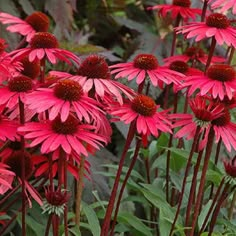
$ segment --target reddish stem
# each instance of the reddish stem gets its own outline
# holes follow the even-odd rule
[[[172,224],[172,225],[169,236],[170,235],[171,236],[174,230],[175,226],[176,223],[178,218],[181,206],[184,194],[186,183],[188,175],[191,165],[193,155],[198,145],[200,130],[200,126],[197,126],[197,128],[194,137],[190,153],[188,158],[187,165],[186,165],[184,177],[181,190],[180,196],[178,200],[178,204],[174,220]]]
[[[212,203],[205,218],[201,228],[199,232],[199,234],[203,233],[208,221],[213,209],[215,205],[219,195],[220,195],[220,193],[224,184],[224,180],[226,179],[222,178],[221,182],[218,188],[212,201]]]
[[[209,234],[207,235],[211,236],[213,232],[214,227],[219,213],[222,205],[224,201],[227,197],[228,195],[228,191],[230,187],[230,185],[231,184],[227,183],[224,188],[219,199],[215,208],[213,212],[211,220],[209,230]]]
[[[232,61],[234,55],[235,49],[232,45],[231,48],[230,53],[227,63],[230,65]]]
[[[214,164],[217,165],[218,163],[219,156],[220,154],[220,150],[222,141],[221,137],[218,143],[217,142],[217,147],[216,151]],[[214,185],[214,183],[211,184],[210,196],[209,194],[209,199],[211,199],[213,195]]]
[[[110,235],[113,235],[116,222],[119,209],[121,200],[123,195],[124,190],[131,173],[137,160],[139,151],[141,146],[142,141],[141,138],[137,140],[135,151],[129,168],[127,172],[124,180],[122,184],[118,198],[116,205],[115,211],[112,224],[111,229]]]
[[[43,84],[45,83],[45,66],[46,62],[45,57],[41,59],[40,62],[40,83]]]
[[[214,36],[212,38],[210,49],[208,56],[207,63],[206,61],[205,74],[210,65],[211,64],[211,60],[213,56],[216,45],[216,40]]]
[[[125,160],[126,155],[133,139],[136,132],[136,122],[132,122],[129,129],[126,141],[122,154],[119,164],[115,180],[111,194],[106,212],[102,228],[101,235],[102,236],[106,236],[108,235],[109,227],[111,219],[112,213],[114,206],[116,196],[119,184],[120,178]]]
[[[68,206],[67,204],[69,203],[66,203],[64,210],[64,232],[65,236],[68,236],[69,235],[68,226]],[[67,161],[65,158],[64,163],[64,188],[66,192],[67,190]]]
[[[20,138],[22,155],[21,158],[21,172],[22,190],[21,194],[22,198],[22,236],[26,236],[26,203],[25,205],[26,200],[26,196],[25,191],[26,193],[25,176],[25,154],[24,156],[25,148],[25,141],[24,136],[21,136]],[[20,120],[20,124],[23,125],[25,124],[25,115],[24,104],[19,98],[19,108]]]
[[[171,52],[170,56],[173,56],[175,52],[176,43],[177,35],[176,31],[174,29],[172,43]],[[181,19],[181,15],[179,13],[176,19],[175,26],[173,27],[178,27],[180,23]]]
[[[206,175],[210,158],[213,144],[214,138],[214,131],[213,127],[211,127],[209,132],[207,145],[206,148],[204,160],[200,182],[199,188],[198,192],[195,206],[194,211],[193,220],[191,226],[191,230],[189,235],[192,236],[194,235],[195,225],[196,227],[197,220],[199,213],[202,198],[204,189]]]
[[[185,226],[188,226],[189,221],[191,212],[192,205],[193,203],[194,197],[196,190],[197,181],[197,177],[199,170],[202,158],[203,151],[200,151],[198,155],[196,164],[194,168],[194,174],[193,172],[192,182],[190,190],[189,199],[188,201],[186,213]]]
[[[45,236],[48,236],[50,231],[50,227],[52,222],[52,214],[50,214],[48,218],[47,224],[45,232]]]
[[[207,9],[208,1],[210,0],[205,0],[204,3],[202,10],[201,21],[202,23],[205,19],[205,17]]]

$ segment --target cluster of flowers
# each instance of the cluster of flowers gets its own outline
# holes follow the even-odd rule
[[[112,131],[110,121],[122,121],[126,124],[131,124],[127,141],[131,142],[135,135],[139,136],[143,146],[147,146],[151,136],[158,137],[162,132],[172,134],[177,138],[183,138],[192,139],[199,153],[206,149],[206,156],[203,168],[207,168],[212,146],[213,141],[219,145],[223,144],[229,153],[232,148],[236,151],[236,124],[232,122],[230,112],[236,105],[235,97],[236,83],[236,72],[230,64],[236,45],[236,30],[224,13],[232,8],[235,14],[236,0],[226,1],[222,0],[210,1],[204,0],[203,9],[192,9],[190,0],[173,0],[172,5],[159,5],[149,8],[157,11],[162,18],[170,13],[175,23],[172,52],[170,57],[164,59],[164,64],[160,65],[156,57],[151,54],[139,54],[131,62],[115,64],[109,67],[105,59],[98,55],[90,55],[82,61],[79,57],[69,51],[60,48],[58,41],[54,35],[48,32],[50,22],[48,16],[38,11],[23,20],[5,13],[0,13],[0,23],[8,25],[7,30],[21,34],[24,38],[21,47],[8,53],[4,50],[8,47],[4,40],[0,39],[0,112],[0,139],[1,143],[0,182],[0,194],[11,194],[18,186],[22,186],[22,200],[31,205],[31,197],[43,206],[42,196],[37,192],[41,185],[36,182],[50,179],[49,187],[45,188],[46,208],[50,214],[59,214],[56,205],[65,207],[69,197],[67,190],[66,177],[68,170],[77,180],[81,159],[87,156],[110,142]],[[174,49],[178,35],[187,39],[194,39],[182,55],[174,55]],[[148,95],[150,86],[163,91],[165,98],[163,107]],[[115,199],[111,197],[111,203],[108,208],[104,223],[102,234],[108,235],[110,219]],[[68,64],[68,71],[51,71],[47,69],[47,64],[56,64],[61,61]],[[226,58],[214,56],[215,46],[226,44],[229,49]],[[225,169],[228,175],[235,177],[236,173],[235,161],[225,161]],[[186,216],[186,226],[192,226],[192,231],[189,235],[193,235],[200,205],[196,203],[193,224]],[[136,79],[137,87],[136,91],[116,80],[120,78],[126,78],[130,81]],[[182,114],[176,113],[180,94],[186,97],[186,105]],[[208,53],[204,52],[199,42],[207,43],[207,39],[211,39],[211,45]],[[173,111],[169,109],[171,104],[167,100],[171,92],[176,99]],[[202,170],[202,180],[200,186],[204,186],[205,174]],[[89,172],[89,163],[85,160],[85,169]],[[202,200],[202,193],[199,189],[198,200]],[[192,21],[200,15],[201,22]],[[56,188],[53,179],[59,179]],[[177,132],[173,132],[175,128],[179,128]],[[209,5],[211,10],[206,10]],[[32,184],[32,179],[37,181]],[[215,14],[214,9],[219,10]],[[112,120],[107,119],[112,116]],[[55,211],[49,205],[53,206]]]

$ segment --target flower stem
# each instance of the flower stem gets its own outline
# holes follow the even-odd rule
[[[221,182],[218,188],[212,201],[212,203],[205,218],[201,228],[199,232],[199,234],[203,233],[204,230],[206,226],[210,216],[215,205],[218,197],[219,196],[221,191],[224,184],[224,182],[225,178],[222,178]]]
[[[215,167],[218,163],[219,156],[220,154],[220,150],[222,141],[221,137],[219,141],[217,144],[216,152],[215,157],[215,162],[214,160]],[[212,182],[211,187],[209,198],[210,200],[212,198],[213,194],[214,186],[214,182],[213,184]]]
[[[230,53],[227,63],[228,64],[230,65],[232,61],[234,55],[235,49],[233,46],[231,46]]]
[[[191,165],[191,163],[194,152],[196,149],[198,145],[200,130],[200,126],[197,126],[197,128],[194,137],[190,153],[188,158],[187,165],[186,165],[184,177],[181,190],[180,196],[178,200],[178,204],[174,220],[172,224],[172,225],[169,236],[170,235],[171,236],[174,230],[179,214],[183,198],[186,184],[188,173],[190,169]]]
[[[76,209],[75,218],[75,222],[79,229],[80,225],[80,212],[82,196],[83,188],[84,168],[85,170],[85,156],[82,156],[80,161],[79,174],[79,178],[77,182],[77,186],[76,201]]]
[[[68,204],[67,202],[64,208],[64,235],[67,236],[69,235],[68,228]],[[67,190],[67,161],[68,160],[64,159],[64,188],[66,192]]]
[[[202,10],[201,18],[201,22],[203,22],[205,19],[207,9],[208,1],[210,0],[204,0],[204,4]]]
[[[52,220],[52,214],[50,214],[48,218],[47,224],[45,232],[45,236],[48,236],[50,231],[50,228]]]
[[[175,30],[174,29],[173,35],[172,44],[170,56],[173,56],[175,52],[176,42],[177,38],[177,34]],[[175,26],[173,27],[178,27],[180,23],[181,19],[181,15],[179,13],[176,19]]]
[[[212,38],[210,49],[208,56],[207,63],[206,61],[205,74],[207,70],[211,63],[211,58],[212,60],[213,55],[216,45],[216,40],[214,36]]]
[[[136,132],[136,122],[132,122],[130,125],[126,141],[122,154],[119,164],[115,180],[109,201],[105,216],[102,228],[101,235],[102,236],[107,236],[108,234],[110,222],[114,205],[117,192],[121,174],[122,173],[122,169],[124,164],[126,155],[133,139]]]
[[[220,211],[222,205],[224,201],[227,197],[229,195],[228,191],[230,187],[230,184],[228,183],[227,182],[222,192],[220,197],[214,210],[212,216],[209,228],[209,234],[207,235],[211,236],[217,219],[217,217]]]
[[[45,66],[46,62],[45,58],[42,58],[40,61],[40,83],[43,84],[45,83]]]
[[[195,206],[194,211],[193,220],[191,226],[191,230],[189,235],[192,236],[194,235],[195,225],[196,227],[197,220],[199,213],[200,208],[203,194],[205,182],[206,175],[210,158],[213,144],[214,138],[214,131],[213,127],[211,127],[208,136],[208,142],[206,148],[204,160],[200,182],[199,188],[198,192]]]
[[[22,190],[21,194],[22,198],[22,236],[26,236],[26,203],[26,196],[25,191],[26,193],[25,176],[25,154],[24,156],[25,148],[25,141],[24,136],[21,136],[20,138],[22,155],[21,158],[21,172]],[[20,120],[20,124],[23,125],[25,124],[25,117],[24,104],[19,98],[19,106]]]
[[[235,205],[236,201],[236,192],[234,192],[233,198],[230,205],[228,212],[228,219],[231,220],[232,218]]]
[[[191,185],[189,197],[187,207],[186,213],[185,226],[188,226],[189,221],[191,212],[192,205],[193,203],[194,197],[196,190],[197,181],[197,177],[201,162],[202,158],[203,151],[200,151],[198,154],[197,160],[196,164],[194,168],[194,171],[192,179],[192,183]]]
[[[119,209],[120,204],[123,194],[125,187],[132,171],[137,160],[139,151],[141,146],[142,140],[141,138],[137,140],[135,151],[129,168],[127,172],[124,180],[122,184],[118,198],[116,205],[115,211],[112,224],[111,229],[110,235],[113,235],[116,222]]]

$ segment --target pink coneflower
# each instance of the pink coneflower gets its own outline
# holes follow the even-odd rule
[[[172,5],[165,4],[161,4],[151,7],[148,8],[148,10],[158,10],[159,14],[163,17],[166,17],[167,13],[170,13],[172,18],[173,19],[177,18],[178,14],[179,15],[185,20],[186,20],[190,19],[188,18],[195,19],[197,15],[201,16],[201,9],[194,8],[190,8],[191,3],[190,0],[173,0]]]
[[[0,38],[0,82],[6,81],[9,77],[13,76],[19,73],[18,71],[23,69],[20,62],[13,62],[12,63],[11,58],[7,52],[5,52],[5,48],[7,48],[7,47],[6,43],[4,39]]]
[[[5,164],[1,163],[0,164],[0,193],[1,195],[8,191],[8,190],[12,188],[12,183],[15,175],[13,171],[8,170],[9,166]]]
[[[4,158],[4,163],[8,165],[13,172],[14,172],[16,177],[20,184],[22,184],[22,181],[24,181],[25,187],[28,192],[25,192],[27,198],[31,208],[32,205],[30,199],[30,197],[31,197],[41,205],[42,205],[42,201],[40,196],[36,189],[29,183],[27,179],[29,179],[31,176],[33,172],[33,164],[31,158],[31,154],[25,151],[24,152],[20,151],[15,151],[10,156],[5,159]],[[22,177],[22,169],[23,171],[22,164],[22,158],[24,158],[24,174],[25,178],[23,180]],[[29,192],[30,196],[28,195]]]
[[[232,7],[232,13],[235,14],[236,14],[236,0],[209,0],[210,1],[207,3],[212,3],[211,8],[214,9],[220,8],[219,11],[219,12],[223,13],[231,9]]]
[[[34,175],[36,178],[43,175],[47,177],[48,178],[51,174],[52,176],[50,177],[54,178],[58,172],[59,151],[59,150],[57,150],[53,153],[52,158],[52,160],[51,173],[50,170],[49,158],[46,156],[40,155],[42,156],[33,156],[32,161],[35,167],[35,171]],[[70,172],[75,179],[78,179],[78,172],[79,172],[78,168],[75,163],[79,163],[77,164],[80,165],[80,156],[73,152],[73,153],[69,155],[67,153],[66,157],[67,163],[67,168],[68,172]],[[85,161],[85,169],[87,173],[90,173],[90,164],[86,159]]]
[[[112,68],[111,74],[116,74],[115,78],[126,77],[127,77],[128,81],[132,80],[136,78],[136,81],[138,85],[142,83],[148,75],[148,78],[149,76],[151,82],[154,86],[158,86],[162,87],[163,83],[168,84],[174,83],[175,84],[179,84],[179,80],[175,78],[177,77],[176,76],[180,77],[185,75],[169,69],[168,68],[159,66],[157,58],[151,54],[138,54],[140,55],[136,56],[132,62],[122,63],[120,63],[110,66],[111,70]]]
[[[39,113],[43,112],[47,110],[49,115],[49,120],[54,120],[59,114],[63,123],[68,117],[71,111],[75,112],[77,116],[80,121],[84,120],[90,124],[91,120],[99,119],[100,115],[103,111],[99,107],[99,103],[94,100],[90,98],[85,94],[84,94],[82,86],[77,82],[73,80],[67,79],[58,81],[52,88],[40,88],[30,94],[27,98],[26,102],[29,106],[29,109],[35,110]]]
[[[195,37],[195,41],[197,42],[205,38],[211,38],[213,37],[220,46],[224,43],[225,43],[229,46],[234,45],[232,46],[236,47],[236,28],[233,28],[230,24],[230,22],[228,18],[224,15],[220,13],[213,13],[206,18],[206,22],[194,22],[190,23],[187,25],[181,26],[176,28],[177,33],[182,33],[186,35],[187,39]]]
[[[29,47],[16,50],[15,50],[8,54],[11,56],[13,61],[22,59],[26,56],[28,56],[30,62],[35,61],[33,60],[39,59],[37,60],[47,59],[53,64],[57,63],[57,59],[63,61],[64,61],[69,64],[72,62],[68,59],[70,59],[75,62],[75,63],[80,64],[80,60],[76,55],[69,51],[64,49],[59,48],[59,44],[56,38],[53,34],[46,32],[39,32],[34,35],[30,41],[29,46]]]
[[[3,24],[7,24],[11,25],[6,28],[6,29],[11,32],[15,32],[20,34],[24,36],[26,36],[26,40],[29,42],[36,32],[41,32],[48,31],[49,25],[49,18],[44,13],[40,12],[35,12],[29,16],[24,20],[6,13],[1,12],[0,15],[0,22]]]
[[[231,116],[229,111],[228,108],[225,108],[223,114],[219,117],[215,119],[211,122],[215,132],[215,136],[216,142],[217,144],[221,138],[222,140],[222,141],[229,152],[231,151],[231,148],[232,146],[235,151],[236,149],[236,124],[231,122]]]
[[[115,98],[121,103],[123,103],[122,92],[131,100],[134,94],[134,91],[126,86],[116,81],[112,80],[110,72],[107,64],[104,58],[98,55],[91,55],[85,59],[81,64],[77,72],[77,75],[72,75],[68,73],[62,72],[51,72],[50,74],[57,76],[60,78],[70,78],[79,82],[83,88],[84,92],[88,93],[90,97],[97,98],[104,100],[107,96],[111,98]]]
[[[89,154],[84,146],[87,143],[94,147],[95,149],[99,149],[99,146],[102,146],[102,143],[106,143],[106,138],[92,132],[97,128],[91,125],[80,124],[76,118],[70,115],[65,122],[61,121],[60,117],[58,117],[52,121],[45,121],[40,123],[32,122],[27,123],[23,126],[18,128],[19,131],[24,133],[25,139],[31,140],[30,147],[34,147],[41,143],[41,151],[43,154],[53,152],[60,147],[68,154],[72,154],[72,151],[76,152],[78,155],[82,154],[86,156]]]
[[[174,119],[174,121],[173,128],[180,127],[181,127],[177,132],[175,135],[176,138],[181,138],[186,137],[186,139],[192,139],[194,136],[198,125],[199,127],[200,125],[202,131],[209,128],[211,124],[211,121],[218,118],[222,115],[224,110],[224,106],[220,103],[217,104],[206,97],[202,97],[198,96],[197,97],[189,101],[189,104],[193,113],[194,114],[172,114],[171,113],[170,118]]]
[[[155,101],[151,98],[145,95],[139,94],[133,100],[126,103],[122,105],[116,105],[109,107],[111,115],[118,117],[121,122],[122,120],[125,124],[129,124],[135,120],[137,131],[138,133],[145,136],[153,135],[153,136],[157,137],[159,133],[158,131],[168,132],[171,133],[171,124],[167,117],[167,111],[163,110],[164,111],[156,111],[161,107],[158,105],[156,105]]]
[[[203,75],[191,76],[187,78],[183,85],[183,87],[189,87],[188,95],[189,94],[190,95],[197,90],[200,90],[197,92],[203,95],[209,93],[211,94],[213,98],[217,98],[218,96],[222,101],[226,95],[230,100],[232,98],[233,94],[233,93],[236,89],[236,74],[234,68],[228,65],[224,64],[215,64],[217,65],[212,65],[207,69],[206,74],[207,75]]]
[[[183,61],[187,63],[187,62],[197,60],[195,61],[200,62],[205,65],[206,65],[208,57],[208,56],[202,49],[195,47],[190,47],[185,50],[185,52],[181,55],[175,55],[164,59],[164,62],[168,64],[173,63],[171,62],[176,61],[178,60]],[[217,56],[213,56],[211,60],[211,63],[221,63],[225,62],[225,58]]]
[[[39,60],[35,60],[31,62],[29,61],[28,57],[23,58],[20,62],[22,65],[22,69],[20,71],[21,74],[29,77],[32,79],[33,79],[37,78],[40,74],[40,62]]]
[[[183,61],[179,60],[175,60],[177,61],[173,61],[169,64],[168,62],[167,64],[169,69],[175,71],[176,71],[186,76],[186,77],[181,76],[181,77],[176,76],[176,78],[179,78],[180,85],[173,85],[173,90],[175,93],[179,91],[181,89],[181,85],[186,78],[187,76],[202,75],[203,75],[203,72],[195,68],[189,67],[188,64]]]
[[[224,165],[225,171],[228,175],[234,178],[236,177],[236,156],[231,160],[225,160],[223,161]]]
[[[17,122],[9,120],[9,119],[1,115],[0,118],[0,141],[7,141],[5,140],[15,141],[19,136],[17,134],[17,129],[19,125]]]
[[[24,104],[26,94],[32,90],[33,86],[32,79],[26,76],[20,75],[12,78],[8,81],[8,85],[0,88],[0,104],[4,104],[10,109],[14,108],[19,102],[19,98]]]

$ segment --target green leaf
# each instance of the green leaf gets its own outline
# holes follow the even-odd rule
[[[145,225],[141,220],[132,214],[127,212],[120,212],[118,216],[118,222],[122,223],[122,222],[127,224],[131,226],[135,229],[141,233],[145,236],[151,236],[153,235],[150,228]]]
[[[144,181],[144,180],[143,176],[139,174],[136,170],[133,169],[131,173],[131,176],[139,179],[142,181]],[[117,170],[118,168],[118,166],[117,165],[109,164],[105,164],[101,166],[111,168]],[[126,174],[129,168],[129,167],[124,166],[122,169],[122,172]]]
[[[92,208],[93,207],[91,207],[84,202],[82,204],[82,210],[86,216],[88,221],[89,226],[91,231],[94,236],[100,235],[101,230],[100,226],[99,221],[95,212]]]
[[[202,226],[206,217],[210,207],[212,203],[212,200],[209,200],[206,205],[203,206],[205,207],[203,207],[201,212],[198,218],[198,227],[201,229]],[[210,219],[209,217],[207,220],[207,223]]]
[[[217,171],[210,169],[208,169],[206,176],[207,181],[213,182],[215,185],[219,186],[220,183],[222,179],[223,175]]]

